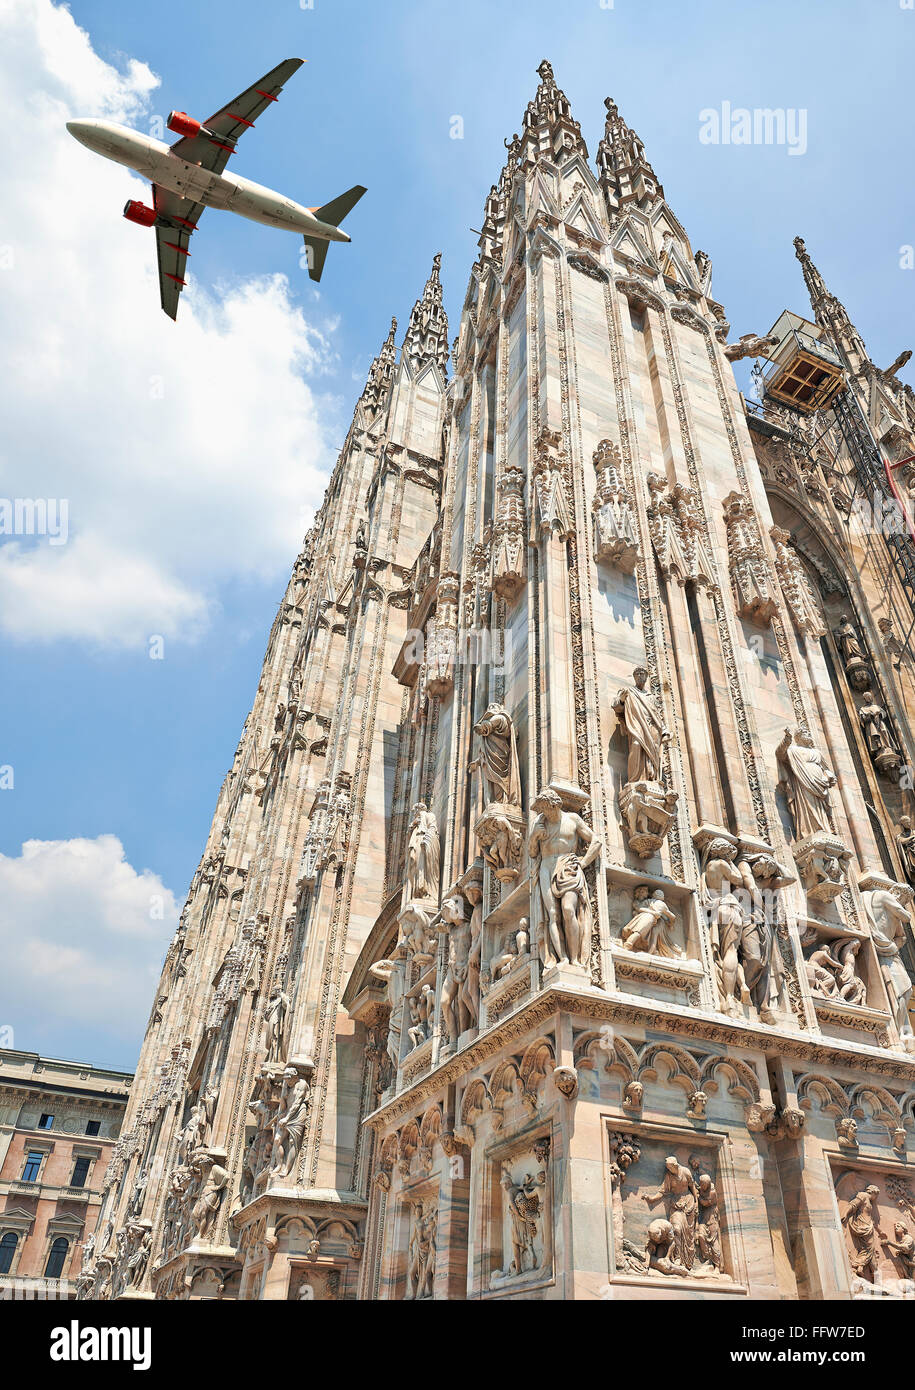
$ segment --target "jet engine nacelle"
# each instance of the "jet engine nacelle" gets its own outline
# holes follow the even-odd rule
[[[167,125],[169,129],[182,136],[192,138],[198,135],[201,130],[201,123],[181,111],[171,111],[168,118]]]
[[[154,225],[157,219],[157,214],[155,209],[147,206],[140,201],[130,200],[124,206],[123,217],[132,222],[145,227],[150,227]]]

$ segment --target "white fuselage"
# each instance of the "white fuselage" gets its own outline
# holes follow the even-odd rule
[[[182,158],[167,144],[113,122],[92,119],[69,122],[66,129],[90,150],[130,168],[153,183],[193,202],[217,209],[232,211],[252,221],[329,241],[350,242],[350,237],[338,228],[317,219],[311,210],[274,191],[226,170],[221,174],[216,174]]]

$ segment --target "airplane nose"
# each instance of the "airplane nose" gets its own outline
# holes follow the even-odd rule
[[[89,120],[76,120],[65,123],[67,130],[73,137],[86,146],[91,148],[97,137],[97,122]]]

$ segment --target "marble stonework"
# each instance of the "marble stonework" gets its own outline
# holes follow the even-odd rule
[[[915,1222],[903,1199],[915,1136],[915,1061],[909,1017],[915,841],[910,777],[915,671],[904,640],[913,616],[887,556],[852,505],[853,464],[837,417],[746,405],[729,364],[766,344],[760,324],[736,343],[712,290],[710,257],[692,248],[637,137],[611,100],[594,161],[547,62],[488,199],[458,331],[450,349],[438,258],[401,336],[395,322],[371,368],[323,502],[271,629],[261,677],[161,979],[118,1151],[107,1175],[98,1242],[80,1283],[83,1296],[296,1300],[826,1298],[897,1295]],[[915,453],[913,392],[870,360],[850,319],[797,243],[812,314],[845,363],[847,389],[890,457]],[[152,1237],[141,1278],[124,1281],[138,1220]],[[869,1184],[883,1225],[867,1262]],[[130,1207],[139,1174],[162,1173]]]

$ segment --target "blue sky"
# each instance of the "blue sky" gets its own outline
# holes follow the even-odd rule
[[[715,296],[726,306],[734,334],[766,330],[783,308],[807,309],[791,238],[800,233],[881,366],[911,343],[915,272],[900,269],[900,247],[915,242],[910,99],[915,13],[892,0],[752,4],[743,0],[535,3],[331,3],[117,5],[73,0],[68,21],[45,0],[0,1],[0,38],[21,94],[13,113],[26,140],[6,156],[3,242],[16,247],[17,276],[0,280],[6,349],[35,364],[27,379],[1,370],[0,496],[69,496],[74,540],[53,555],[44,543],[0,540],[0,619],[5,675],[0,685],[0,763],[14,767],[14,789],[0,792],[0,948],[19,961],[0,990],[0,1027],[14,1027],[16,1046],[130,1067],[145,1026],[154,978],[253,694],[269,628],[300,539],[372,358],[395,312],[402,328],[437,250],[454,333],[487,193],[548,56],[594,156],[609,94],[635,129],[693,243],[713,256]],[[347,223],[354,244],[332,248],[319,291],[300,270],[298,238],[208,212],[193,243],[193,282],[174,326],[164,321],[151,277],[151,234],[120,219],[127,176],[55,133],[64,110],[88,116],[124,109],[140,129],[175,106],[203,118],[287,55],[309,60],[243,143],[232,167],[307,204],[320,204],[359,181],[370,190]],[[700,110],[735,106],[806,109],[808,150],[700,144]],[[147,635],[165,631],[165,659],[149,660]],[[162,916],[140,922],[149,895],[166,900]],[[24,862],[24,842],[55,845]],[[159,365],[168,390],[149,404]],[[453,116],[462,117],[464,139],[450,138]]]

